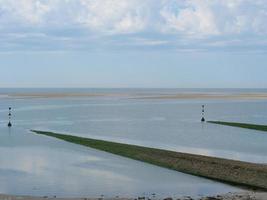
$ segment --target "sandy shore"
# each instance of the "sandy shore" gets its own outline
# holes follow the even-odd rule
[[[119,97],[123,98],[142,99],[156,99],[154,100],[161,99],[216,99],[239,99],[244,100],[242,99],[255,100],[267,100],[267,93],[175,93],[171,94],[159,93],[152,93],[154,94],[148,93],[13,93],[11,94],[4,94],[5,97],[10,98],[75,98],[79,97],[80,98],[84,97],[88,98],[93,97]]]
[[[101,200],[99,199],[112,200],[114,199],[119,200],[131,200],[128,198],[85,198],[87,197],[81,198],[58,198],[55,196],[45,196],[41,197],[25,196],[18,196],[8,195],[0,194],[0,200],[56,200],[54,199],[63,200]],[[132,199],[134,199],[133,197]]]
[[[195,199],[190,199],[193,200],[267,200],[267,193],[265,192],[246,192],[242,193],[230,193],[223,195],[212,196],[208,197],[204,197]],[[185,199],[180,199],[183,200],[188,200],[191,198],[183,198]]]
[[[226,94],[222,93],[222,94],[205,93],[201,93],[193,94],[195,93],[192,93],[188,94],[179,94],[161,95],[147,96],[141,97],[137,97],[138,100],[138,98],[143,99],[231,99],[229,100],[234,99],[267,99],[267,94],[265,93],[254,93],[230,94]]]
[[[77,97],[103,97],[116,96],[116,94],[107,94],[89,93],[17,93],[15,94],[9,94],[6,96],[13,98],[60,98]]]
[[[241,193],[228,193],[228,194],[212,196],[202,197],[193,198],[189,196],[177,198],[174,199],[166,197],[167,198],[153,198],[150,200],[161,200],[159,199],[166,200],[267,200],[267,192],[245,192]],[[56,196],[50,197],[47,196],[41,197],[21,196],[3,195],[0,194],[0,200],[56,200],[54,199],[63,200],[147,200],[151,199],[146,197],[126,198],[85,198],[87,197],[81,198],[57,198]]]

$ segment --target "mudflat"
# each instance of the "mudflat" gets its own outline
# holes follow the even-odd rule
[[[10,98],[58,98],[81,97],[121,97],[139,99],[195,99],[239,99],[258,100],[256,99],[262,100],[266,100],[267,98],[267,93],[151,93],[130,93],[132,92],[126,93],[90,93],[86,92],[68,93],[45,93],[31,92],[27,93],[23,92],[25,93],[18,93],[6,94],[4,95]]]

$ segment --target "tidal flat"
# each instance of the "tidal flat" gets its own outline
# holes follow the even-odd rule
[[[188,195],[192,197],[221,195],[231,192],[241,192],[245,189],[231,185],[186,174],[122,157],[48,137],[41,137],[28,131],[32,129],[72,135],[80,137],[90,138],[172,151],[254,163],[267,164],[267,140],[266,135],[254,130],[243,129],[206,123],[200,123],[201,111],[201,105],[206,105],[205,116],[207,120],[226,121],[238,121],[248,123],[263,124],[267,121],[266,100],[262,99],[190,98],[159,98],[155,99],[143,98],[134,98],[137,96],[172,95],[188,93],[213,95],[218,93],[227,95],[234,93],[250,93],[251,91],[204,91],[156,89],[149,90],[107,89],[64,89],[15,89],[11,91],[1,90],[0,115],[0,193],[14,195],[44,196],[61,198],[82,197],[112,198],[117,196],[129,198],[145,196],[151,198],[153,193],[159,198],[171,197],[176,198]],[[6,93],[42,94],[38,98],[10,96]],[[7,123],[8,106],[12,106],[12,119],[13,127],[8,130]],[[43,93],[48,94],[54,93],[77,94],[73,96],[42,97]],[[97,94],[106,94],[97,96],[85,96],[79,97],[80,93]],[[261,89],[252,93],[265,93]],[[107,94],[117,94],[112,96]]]

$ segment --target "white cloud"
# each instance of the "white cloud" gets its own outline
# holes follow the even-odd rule
[[[15,25],[37,25],[44,24],[48,27],[52,24],[67,24],[70,26],[77,25],[84,26],[93,31],[109,32],[116,33],[132,33],[149,30],[158,31],[164,30],[166,34],[175,32],[187,35],[201,35],[238,34],[248,32],[258,34],[267,33],[267,0],[183,0],[107,0],[0,0],[0,23],[4,24],[8,27],[7,22],[11,22]]]
[[[216,22],[221,32],[225,34],[247,34],[245,33],[254,34],[267,34],[267,21],[265,20],[267,16],[267,4],[266,0],[253,0],[255,1],[247,0],[237,0],[229,1],[231,0],[221,1],[217,1],[216,5],[212,7],[214,12],[216,13]]]
[[[40,39],[53,41],[62,39],[67,41],[80,47],[86,44],[75,44],[75,42],[84,41],[91,37],[96,37],[100,38],[121,36],[120,43],[128,44],[134,42],[126,36],[129,34],[136,34],[142,40],[136,41],[136,45],[159,46],[168,44],[173,45],[190,45],[194,44],[193,40],[205,42],[207,39],[212,38],[212,43],[219,46],[215,39],[225,46],[238,44],[230,41],[238,40],[239,47],[245,41],[247,37],[253,37],[253,41],[258,45],[261,38],[267,35],[267,0],[0,0],[0,29],[1,41],[6,40],[11,41],[12,45],[17,42],[33,35],[37,37],[43,34],[47,36]],[[94,45],[98,46],[95,41]],[[114,41],[118,41],[117,37]]]
[[[42,23],[44,19],[44,16],[49,13],[50,9],[50,2],[44,3],[44,1],[38,0],[0,0],[0,4],[1,20],[3,22],[10,22],[26,24],[31,24],[36,25]]]
[[[78,16],[78,21],[82,24],[86,25],[90,30],[111,33],[131,33],[141,31],[145,28],[147,22],[146,15],[146,9],[150,9],[149,8],[147,4],[140,0],[100,0],[102,1],[96,0],[81,0],[81,5],[85,8]]]
[[[246,33],[255,34],[267,34],[267,4],[266,0],[200,0],[188,0],[181,6],[180,0],[175,1],[176,5],[180,5],[179,9],[173,9],[173,1],[165,4],[160,13],[165,20],[165,24],[163,24],[164,31],[176,32],[181,33],[186,35],[205,36],[236,34],[242,34]]]
[[[179,9],[173,10],[173,2],[170,6],[168,3],[164,6],[160,12],[161,15],[165,21],[165,25],[164,23],[163,26],[165,32],[171,31],[172,32],[179,32],[186,35],[214,35],[219,33],[217,26],[214,19],[215,15],[209,7],[208,4],[203,1],[186,1],[183,8]]]

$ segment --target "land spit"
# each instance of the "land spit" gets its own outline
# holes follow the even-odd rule
[[[215,121],[206,121],[209,123],[221,125],[236,127],[241,128],[250,129],[259,131],[263,131],[267,132],[267,125],[259,125],[255,124],[241,123],[231,122]]]
[[[32,130],[34,132],[38,134],[57,138],[66,141],[100,150],[122,156],[159,166],[185,173],[215,180],[222,182],[258,189],[267,190],[267,164],[259,164],[239,161],[220,158],[184,153],[152,148],[133,145],[86,138],[75,136],[42,131]]]

